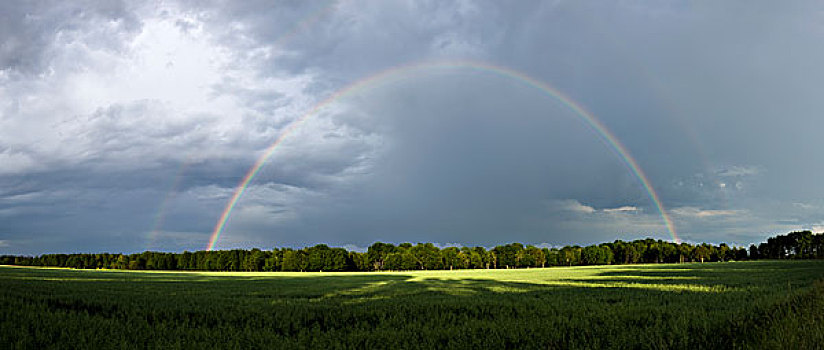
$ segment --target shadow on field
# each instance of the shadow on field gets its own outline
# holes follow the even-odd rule
[[[806,285],[821,276],[817,266],[810,266],[812,273],[809,280],[799,279],[799,275],[783,273],[788,263],[708,263],[704,264],[613,266],[589,274],[553,275],[554,269],[537,270],[527,278],[514,274],[509,278],[453,278],[448,273],[435,277],[409,275],[409,276],[392,275],[360,280],[357,286],[344,286],[348,281],[343,280],[337,283],[330,277],[319,277],[319,283],[341,287],[323,296],[326,300],[345,299],[356,302],[423,295],[434,296],[498,296],[507,295],[523,297],[552,297],[562,294],[611,298],[616,295],[631,296],[647,296],[651,293],[706,294],[732,293],[764,289],[787,288]],[[542,278],[542,270],[548,274],[548,278]]]
[[[674,292],[695,294],[733,292],[734,289],[719,285],[704,285],[679,282],[659,283],[645,281],[640,283],[617,278],[586,280],[565,280],[534,282],[508,281],[485,279],[457,279],[425,278],[406,276],[406,279],[380,279],[351,288],[343,288],[325,295],[320,299],[350,303],[361,303],[392,298],[415,299],[420,297],[435,298],[487,297],[498,298],[516,298],[523,301],[536,298],[541,299],[557,299],[558,295],[580,298],[611,299],[608,301],[617,302],[616,296],[647,296],[651,293],[670,293]],[[331,282],[327,280],[321,283]]]
[[[794,275],[783,273],[782,270],[799,268],[791,266],[794,262],[750,262],[746,263],[736,262],[724,263],[692,263],[679,265],[671,264],[661,266],[655,265],[642,265],[638,266],[624,265],[600,272],[594,275],[566,280],[587,284],[595,284],[603,286],[613,285],[617,287],[630,287],[641,288],[648,287],[653,289],[675,291],[718,292],[727,292],[742,288],[753,289],[766,288],[768,284],[773,289],[775,285],[800,284],[805,284]]]
[[[381,348],[638,348],[640,338],[654,348],[731,348],[764,334],[783,341],[787,334],[804,336],[821,330],[821,294],[808,294],[815,280],[822,279],[824,261],[812,262],[773,262],[603,266],[517,270],[449,271],[374,273],[220,273],[108,271],[0,267],[0,322],[0,341],[15,337],[28,348],[48,348],[50,344],[84,344],[76,348],[208,348],[214,344],[238,348],[267,348],[279,343],[284,348]],[[792,282],[794,293],[785,293]]]
[[[751,263],[709,263],[705,264],[661,265],[628,265],[591,268],[556,268],[506,271],[489,269],[489,274],[477,271],[468,275],[446,271],[421,274],[417,272],[384,274],[379,273],[347,274],[234,274],[178,272],[93,271],[48,269],[0,268],[0,279],[22,283],[38,282],[82,289],[91,288],[112,293],[137,294],[147,298],[159,295],[183,297],[205,297],[238,300],[249,299],[275,304],[300,300],[309,302],[360,303],[389,299],[423,297],[499,297],[508,296],[517,297],[554,298],[560,294],[610,299],[617,295],[627,297],[648,295],[652,293],[686,293],[695,294],[735,292],[744,288],[757,288],[767,280],[774,285],[785,278],[776,265]]]

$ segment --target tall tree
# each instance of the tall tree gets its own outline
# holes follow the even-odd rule
[[[395,246],[389,243],[375,242],[367,249],[367,256],[369,264],[373,267],[374,270],[383,270],[384,261],[389,253],[395,252]]]

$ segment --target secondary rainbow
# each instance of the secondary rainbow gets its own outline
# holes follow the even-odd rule
[[[469,69],[481,71],[518,81],[526,86],[537,89],[558,101],[568,108],[598,134],[601,140],[614,150],[639,181],[660,214],[666,228],[675,242],[680,242],[671,219],[665,209],[647,176],[626,148],[593,114],[558,90],[549,85],[518,71],[509,68],[476,61],[436,61],[404,65],[387,69],[353,83],[337,91],[317,104],[282,131],[278,137],[262,154],[242,179],[228,202],[214,228],[206,250],[213,250],[236,204],[247,188],[268,159],[285,139],[308,119],[324,108],[341,98],[394,78],[399,78],[406,74],[424,70],[439,69]]]
[[[170,202],[177,194],[177,190],[183,176],[192,161],[189,157],[181,165],[177,171],[171,186],[166,193],[163,198],[154,217],[152,228],[148,233],[147,242],[147,249],[151,249],[157,236],[159,235],[166,218],[166,211]],[[292,39],[300,33],[309,29],[316,23],[326,15],[336,9],[337,2],[333,0],[317,10],[312,11],[309,15],[298,21],[286,32],[278,37],[273,43],[274,46],[281,48]]]
[[[156,239],[162,229],[165,222],[167,207],[177,194],[177,189],[179,186],[190,163],[189,157],[182,162],[175,174],[170,187],[166,192],[158,208],[158,210],[154,217],[153,224],[151,230],[149,231],[146,249],[148,250],[153,248]]]

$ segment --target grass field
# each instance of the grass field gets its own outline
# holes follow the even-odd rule
[[[425,271],[386,273],[218,273],[101,271],[0,267],[0,343],[15,348],[310,348],[586,348],[593,349],[616,348],[822,348],[824,338],[824,261],[762,261],[695,264],[631,265],[514,270]]]

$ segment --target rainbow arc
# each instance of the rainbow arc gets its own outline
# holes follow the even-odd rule
[[[274,142],[268,146],[242,179],[224,209],[212,232],[207,248],[212,251],[224,230],[226,224],[238,202],[265,163],[285,140],[311,117],[316,115],[323,109],[340,99],[382,84],[395,78],[418,72],[435,69],[466,69],[484,72],[519,82],[525,86],[536,89],[559,102],[571,111],[599,136],[601,140],[617,154],[630,171],[638,180],[659,213],[668,232],[675,242],[680,242],[671,219],[647,176],[627,149],[609,129],[584,107],[552,86],[518,71],[509,68],[476,61],[435,61],[403,65],[387,69],[357,81],[337,91],[317,104],[283,130]]]

